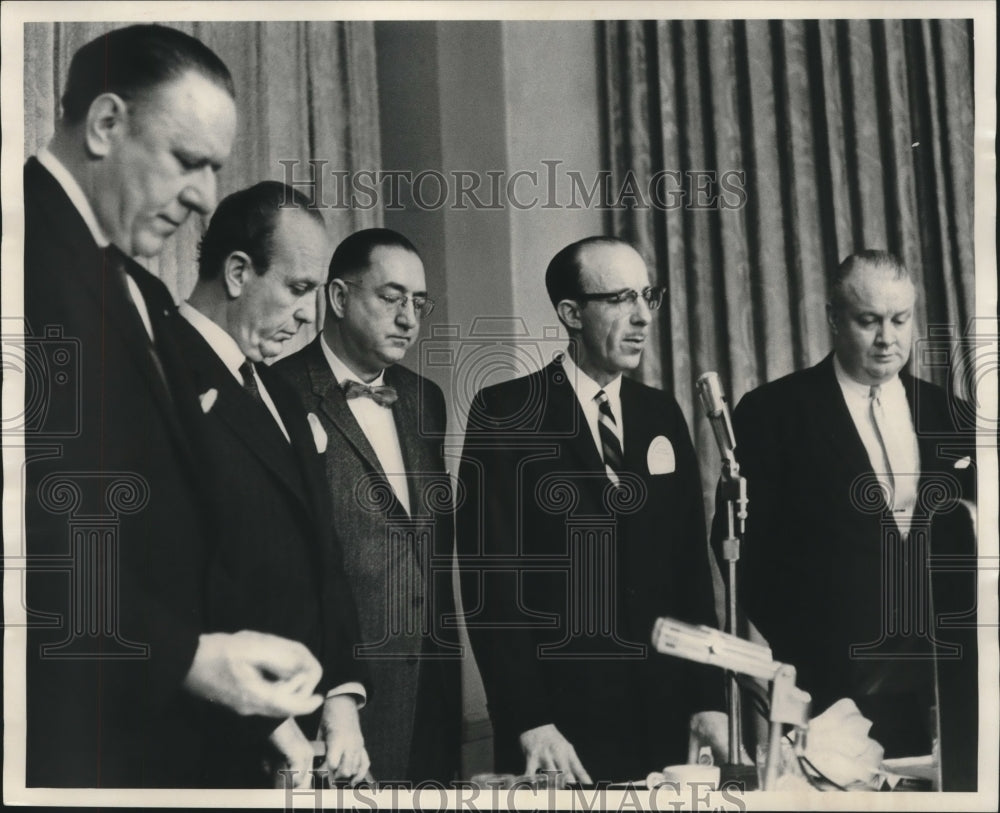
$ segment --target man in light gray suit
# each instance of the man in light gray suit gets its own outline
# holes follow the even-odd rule
[[[460,655],[455,628],[444,629],[443,618],[455,612],[451,581],[454,532],[450,483],[441,448],[446,426],[445,402],[439,386],[398,365],[416,338],[421,320],[434,306],[427,296],[423,264],[413,244],[402,235],[388,229],[367,229],[346,237],[333,254],[327,286],[327,316],[321,335],[306,347],[275,365],[297,391],[307,411],[316,416],[327,436],[326,471],[332,497],[335,532],[344,544],[345,566],[357,601],[362,629],[356,656],[368,663],[372,697],[361,718],[373,776],[380,781],[449,781],[457,773],[460,739]]]

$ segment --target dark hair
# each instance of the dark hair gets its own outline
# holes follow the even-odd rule
[[[199,278],[206,281],[215,278],[221,273],[226,258],[235,251],[245,252],[251,259],[258,274],[264,274],[270,265],[273,252],[273,240],[280,212],[284,210],[301,210],[325,228],[325,223],[320,210],[311,207],[310,199],[293,188],[277,181],[265,181],[231,194],[220,202],[202,239],[199,248]]]
[[[847,281],[858,268],[863,266],[875,271],[888,273],[895,279],[911,279],[911,275],[905,265],[896,255],[884,250],[866,249],[847,256],[829,278],[828,283],[828,293],[829,301],[835,310],[840,310],[846,302],[846,287]]]
[[[596,245],[621,245],[632,247],[629,243],[616,237],[600,236],[591,236],[572,243],[560,250],[549,263],[545,275],[545,283],[548,294],[554,307],[563,299],[572,299],[577,295],[583,293],[580,278],[581,267],[580,258],[583,249]]]
[[[235,99],[235,90],[230,72],[220,58],[199,40],[179,30],[159,25],[142,24],[113,30],[98,37],[77,50],[72,59],[62,99],[63,117],[70,125],[82,121],[95,98],[104,92],[113,92],[127,101],[137,99],[154,87],[179,78],[187,71],[195,71],[213,82]]]
[[[369,267],[372,253],[378,247],[393,247],[403,249],[419,257],[419,253],[413,244],[403,235],[390,229],[382,228],[369,228],[352,233],[338,245],[331,259],[328,279],[339,278],[365,271]]]

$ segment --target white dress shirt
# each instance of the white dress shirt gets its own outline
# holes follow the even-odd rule
[[[836,377],[847,406],[873,469],[880,482],[894,489],[893,510],[898,525],[904,533],[908,533],[916,501],[920,464],[919,449],[907,395],[898,375],[881,385],[879,396],[886,419],[886,425],[882,431],[886,447],[892,449],[897,462],[890,482],[885,453],[871,414],[871,386],[852,380],[835,355],[834,366]]]
[[[224,329],[187,302],[183,302],[179,307],[179,312],[199,333],[212,348],[242,388],[244,382],[239,368],[247,359],[236,342]],[[262,381],[254,371],[254,376],[261,399],[275,420],[285,438],[290,441],[290,437],[276,408]]]
[[[603,389],[606,394],[616,424],[613,429],[624,451],[624,431],[620,393],[622,378],[620,374],[603,387],[580,369],[570,357],[568,353],[564,353],[561,359],[562,366],[576,395],[588,424],[599,455],[603,461],[603,446],[599,431],[599,405],[595,399],[599,391]]]
[[[374,451],[390,486],[407,513],[411,514],[406,471],[397,430],[391,407],[380,405],[367,396],[347,399],[347,404]],[[321,336],[320,343],[325,357],[338,383],[342,384],[349,380],[373,387],[384,386],[384,371],[372,382],[364,382],[335,354],[326,341],[325,336]]]
[[[92,207],[84,192],[68,169],[45,147],[37,154],[37,160],[57,181],[84,221],[98,247],[104,249],[110,245],[110,241],[100,226]],[[146,303],[137,284],[130,275],[126,273],[126,281],[130,294],[145,328],[151,339],[153,339],[153,330]]]

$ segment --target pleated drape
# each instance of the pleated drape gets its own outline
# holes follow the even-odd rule
[[[354,230],[381,224],[381,209],[349,209],[334,193],[331,173],[379,169],[380,149],[374,31],[372,22],[177,22],[170,25],[200,38],[222,58],[232,73],[236,85],[239,126],[230,159],[219,174],[219,197],[265,179],[286,181],[288,169],[280,161],[296,161],[295,181],[310,178],[309,160],[322,161],[327,181],[321,191],[328,231],[334,244]],[[48,142],[60,111],[59,99],[73,53],[82,45],[119,23],[57,23],[25,25],[25,155],[32,155]],[[196,250],[207,220],[192,216],[149,266],[166,284],[176,298],[185,298],[196,280]],[[296,348],[314,334],[310,329],[295,340]]]
[[[616,190],[631,175],[642,190],[658,172],[671,171],[687,185],[687,197],[664,205],[617,206],[609,209],[609,230],[634,242],[669,292],[656,328],[658,353],[647,353],[640,374],[647,381],[673,390],[690,420],[703,465],[706,497],[714,491],[718,457],[709,425],[700,415],[693,383],[703,371],[718,370],[733,403],[757,385],[818,362],[831,348],[825,313],[825,274],[850,252],[865,248],[885,248],[902,256],[922,291],[916,313],[916,336],[925,335],[929,326],[948,325],[957,337],[974,314],[973,217],[973,127],[972,22],[961,20],[786,21],[619,21],[602,23],[608,160]],[[941,365],[919,371],[945,384],[949,372]],[[693,183],[703,184],[704,194],[692,195]]]

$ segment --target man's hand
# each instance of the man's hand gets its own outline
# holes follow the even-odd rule
[[[711,748],[715,765],[729,763],[728,724],[728,715],[718,711],[702,711],[692,715],[690,719],[688,763],[693,764],[697,763],[700,748],[707,745]],[[740,764],[753,765],[753,763],[741,744],[740,749]]]
[[[184,687],[194,695],[228,707],[242,715],[258,715],[281,718],[309,714],[322,704],[322,696],[312,693],[322,674],[322,666],[302,643],[272,635],[251,631],[242,631],[234,634],[218,633],[202,634],[191,666],[183,682]]]
[[[269,739],[283,758],[283,762],[272,768],[276,788],[285,788],[285,776],[278,771],[287,770],[292,771],[292,788],[311,788],[313,776],[310,772],[313,766],[314,748],[293,718],[288,718],[272,732]]]
[[[589,785],[594,783],[578,758],[573,746],[558,730],[553,724],[547,724],[523,732],[520,736],[520,743],[526,758],[526,774],[530,775],[542,770],[552,770],[561,772],[566,782]]]
[[[364,779],[370,766],[370,760],[365,747],[360,725],[357,700],[350,694],[340,694],[325,699],[319,736],[326,742],[326,757],[324,768],[328,771],[331,783],[339,779],[347,779],[352,787],[358,782]]]

